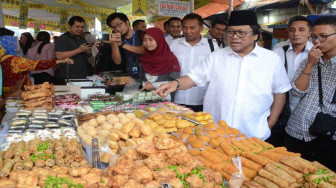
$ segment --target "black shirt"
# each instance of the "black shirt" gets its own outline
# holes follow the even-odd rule
[[[92,66],[89,64],[88,59],[87,53],[83,52],[76,55],[70,58],[74,60],[74,64],[69,65],[69,78],[73,79],[77,79],[86,78],[86,76],[91,75],[92,75]],[[55,41],[55,52],[62,52],[71,51],[77,49],[78,47],[86,42],[85,38],[80,36],[74,36],[69,33],[70,32],[67,32],[63,34]],[[59,77],[62,78],[66,78],[67,72],[67,64],[62,64],[60,67],[60,72]]]
[[[107,43],[106,43],[102,45],[96,57],[96,68],[97,68],[99,72],[110,71],[114,71],[121,70],[122,72],[126,72],[125,64],[122,61],[122,63],[118,65],[114,63],[111,56],[112,52],[111,45]]]
[[[119,48],[121,54],[122,62],[123,63],[125,64],[127,73],[135,79],[139,79],[140,76],[139,76],[142,70],[141,65],[139,59],[141,56],[128,51],[122,48]],[[137,46],[142,46],[142,35],[143,31],[140,30],[136,31],[133,30],[134,33],[133,34],[131,38],[127,39],[125,39],[124,35],[122,38],[123,42],[130,45]],[[135,37],[134,41],[134,45],[133,44],[133,37]]]

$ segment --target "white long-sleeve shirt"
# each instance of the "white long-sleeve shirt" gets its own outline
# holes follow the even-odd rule
[[[308,54],[313,45],[309,40],[306,45],[304,50],[301,53],[297,54],[295,52],[290,42],[289,47],[286,53],[287,59],[287,64],[288,68],[287,73],[289,80],[292,80],[295,73],[301,62],[307,58],[308,58]],[[293,96],[290,92],[289,95],[289,103],[291,110],[292,111],[293,111],[299,102],[300,98]],[[282,47],[280,48],[276,48],[273,50],[280,58],[284,66],[285,62],[285,57],[283,48]]]
[[[179,62],[181,69],[180,76],[184,76],[193,68],[202,62],[202,61],[207,55],[211,53],[211,50],[209,44],[208,39],[204,38],[201,39],[200,42],[193,46],[188,43],[185,38],[181,38],[173,41],[171,45],[171,50],[177,58]],[[175,93],[175,97],[174,102],[179,104],[192,105],[202,105],[205,94],[207,89],[206,83],[204,86],[199,86],[186,90],[179,90]],[[214,50],[218,50],[218,44],[214,41],[212,41],[214,45]]]
[[[221,120],[225,120],[229,126],[236,128],[249,137],[253,136],[265,140],[270,136],[270,131],[267,120],[270,114],[271,106],[274,99],[272,94],[281,94],[286,92],[291,89],[291,86],[284,67],[279,58],[274,52],[267,50],[256,45],[252,52],[245,56],[241,57],[229,47],[218,50],[206,57],[203,62],[194,68],[188,75],[198,86],[202,86],[209,85],[204,100],[204,111],[211,113],[215,121]]]

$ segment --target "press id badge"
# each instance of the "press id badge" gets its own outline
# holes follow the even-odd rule
[[[132,69],[132,75],[138,75],[139,71],[137,66],[133,66]]]

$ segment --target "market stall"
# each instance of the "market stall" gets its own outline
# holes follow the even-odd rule
[[[80,94],[55,94],[55,86],[45,83],[40,85],[26,86],[20,99],[11,99],[7,101],[6,110],[11,116],[3,120],[3,129],[0,136],[0,187],[122,187],[224,187],[228,185],[243,187],[335,187],[336,174],[318,162],[311,162],[301,158],[300,154],[287,151],[284,147],[276,148],[270,144],[257,138],[248,138],[238,130],[230,127],[225,121],[214,122],[210,114],[203,112],[194,112],[187,108],[158,97],[149,92],[138,91],[131,93],[118,92],[114,95],[97,93],[84,97]],[[101,80],[101,84],[109,81]]]

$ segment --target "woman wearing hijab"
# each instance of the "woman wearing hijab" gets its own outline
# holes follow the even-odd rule
[[[53,60],[55,59],[46,60],[34,61],[23,58],[16,56],[6,54],[6,49],[0,45],[0,62],[2,70],[2,74],[3,84],[2,91],[5,96],[20,89],[24,85],[30,85],[31,83],[28,75],[29,71],[38,70],[42,70],[50,68],[60,63],[67,63],[72,64],[73,60],[69,58],[62,60]]]
[[[29,32],[25,32],[21,34],[20,41],[20,46],[22,50],[22,51],[25,58],[27,54],[29,49],[33,46],[35,45],[35,41],[31,34]]]
[[[149,28],[144,31],[143,38],[143,46],[145,47],[145,51],[144,55],[140,57],[140,61],[144,72],[143,81],[144,81],[143,86],[143,90],[153,90],[162,84],[175,79],[180,76],[180,68],[179,63],[175,55],[171,52],[170,48],[165,40],[163,32],[159,29],[155,28]]]
[[[42,31],[37,34],[36,40],[37,44],[33,47],[28,50],[27,57],[28,59],[36,61],[37,60],[48,60],[54,58],[55,58],[55,51],[54,46],[55,45],[50,42],[50,35],[47,31]],[[39,71],[32,71],[31,73],[34,78],[34,84],[41,84],[45,82],[54,83],[54,69],[53,67],[48,69]]]
[[[14,32],[8,29],[4,28],[0,28],[0,43],[6,50],[6,52],[5,53],[9,55],[17,55],[18,42],[16,37],[14,37]]]

